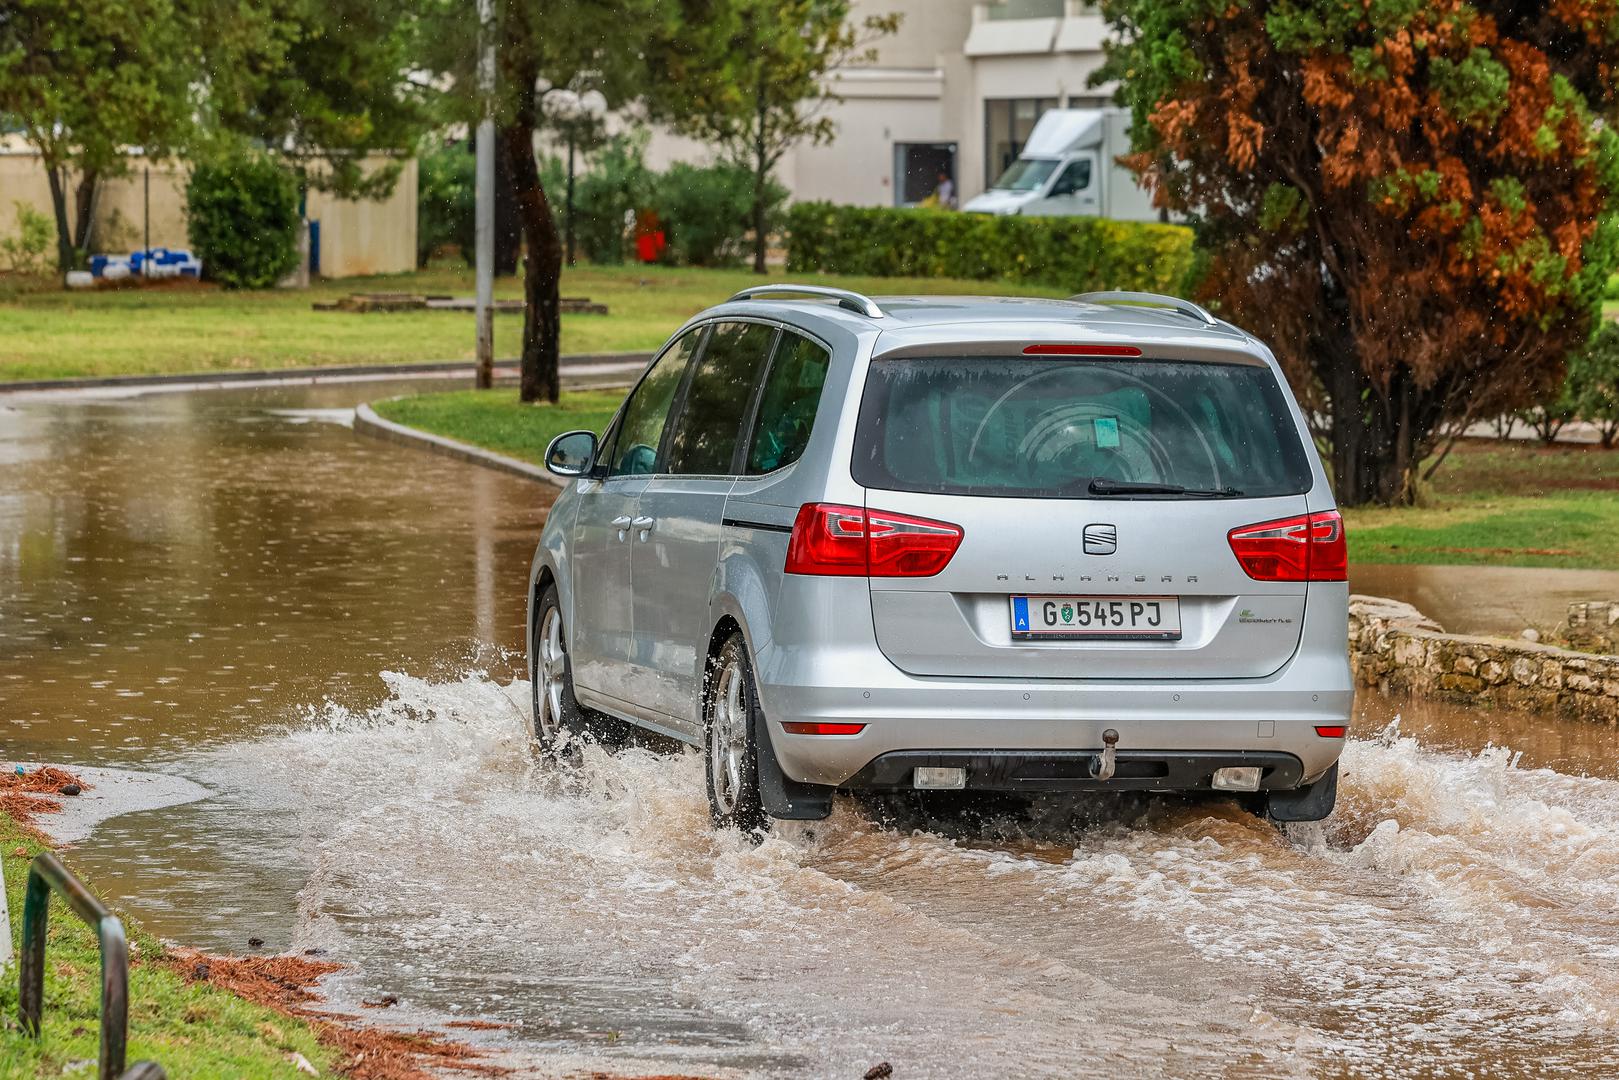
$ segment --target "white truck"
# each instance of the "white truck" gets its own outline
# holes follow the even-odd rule
[[[1130,150],[1129,133],[1130,113],[1122,109],[1052,109],[1044,113],[1035,125],[1017,160],[982,194],[970,200],[961,208],[965,211],[1002,215],[1070,216],[1077,215],[1098,216],[1121,220],[1158,221],[1161,213],[1152,205],[1150,194],[1136,182],[1134,174],[1115,160]]]

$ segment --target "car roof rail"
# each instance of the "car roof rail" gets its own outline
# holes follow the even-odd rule
[[[869,296],[850,290],[824,286],[792,284],[766,284],[742,290],[731,297],[726,303],[768,297],[798,295],[836,299],[838,307],[872,318],[883,318],[885,313]]]
[[[1100,304],[1116,304],[1168,308],[1208,326],[1218,325],[1219,320],[1202,306],[1184,299],[1156,293],[1118,290],[1107,290],[1078,294],[1070,297],[1070,301]]]

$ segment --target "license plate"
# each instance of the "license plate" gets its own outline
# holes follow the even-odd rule
[[[1011,626],[1013,639],[1026,640],[1079,638],[1125,640],[1179,640],[1181,636],[1178,596],[1080,596],[1014,595],[1011,599]]]

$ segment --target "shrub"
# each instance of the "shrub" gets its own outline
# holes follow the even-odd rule
[[[1577,420],[1584,420],[1596,426],[1601,446],[1611,448],[1619,434],[1619,326],[1603,318],[1584,347],[1569,356],[1562,380],[1541,389],[1531,398],[1529,406],[1513,414],[1513,419],[1527,424],[1544,444],[1551,445],[1567,425]]]
[[[575,233],[577,249],[590,261],[599,264],[616,264],[624,261],[627,218],[650,204],[653,176],[644,161],[647,138],[645,132],[614,136],[601,150],[594,152],[589,172],[576,171],[575,196]],[[566,195],[564,162],[547,162],[546,189],[553,210],[562,228]]]
[[[1619,325],[1604,318],[1586,347],[1569,360],[1568,394],[1572,399],[1580,418],[1596,426],[1600,444],[1610,450],[1619,438]]]
[[[4,258],[7,269],[21,273],[33,274],[43,273],[48,267],[48,255],[55,242],[54,222],[50,217],[35,210],[28,204],[19,200],[14,203],[17,233],[0,241],[0,257]]]
[[[1173,293],[1185,291],[1193,265],[1192,233],[1186,227],[1088,217],[1008,217],[920,210],[838,206],[820,201],[795,204],[788,213],[788,270],[878,276],[952,277],[1040,284],[1079,292],[1103,289],[1121,289]]]
[[[466,145],[440,142],[419,156],[417,265],[424,266],[435,252],[452,245],[458,247],[462,258],[470,264],[475,256],[476,160]]]
[[[751,247],[747,238],[752,230],[753,175],[747,167],[723,163],[701,167],[677,162],[654,182],[653,206],[665,226],[669,245],[668,255],[677,262],[698,266],[725,266],[738,264]],[[766,232],[775,231],[787,194],[787,190],[772,180],[767,189]]]
[[[187,187],[188,227],[191,245],[202,261],[205,275],[229,288],[265,288],[273,285],[297,266],[298,194],[293,176],[266,156],[241,152],[196,165]]]
[[[1565,426],[1576,419],[1577,409],[1570,382],[1566,379],[1562,383],[1554,385],[1539,395],[1539,399],[1528,407],[1517,411],[1515,417],[1530,427],[1542,443],[1549,446],[1554,443]]]

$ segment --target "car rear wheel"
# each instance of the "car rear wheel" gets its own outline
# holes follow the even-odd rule
[[[732,634],[710,664],[704,703],[704,750],[711,817],[716,828],[735,828],[747,833],[763,832],[767,822],[759,791],[755,721],[758,708],[757,695],[744,640],[740,634]]]

